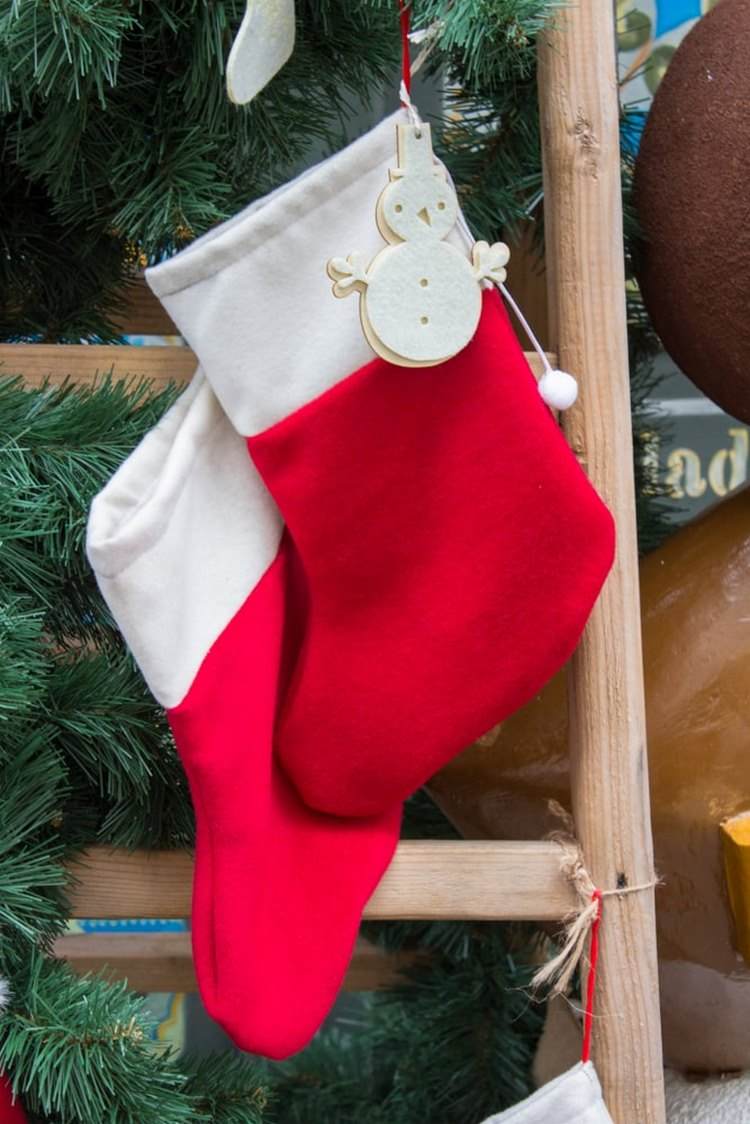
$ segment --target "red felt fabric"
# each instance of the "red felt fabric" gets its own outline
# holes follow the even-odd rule
[[[19,1099],[14,1102],[10,1082],[4,1074],[0,1074],[0,1124],[26,1124],[28,1119]]]
[[[377,817],[351,821],[307,809],[272,757],[272,735],[277,702],[297,645],[303,588],[295,570],[293,547],[286,537],[273,564],[206,656],[186,698],[167,714],[188,779],[197,821],[196,858],[193,903],[193,947],[198,983],[207,1008],[241,1048],[278,1059],[303,1047],[318,1028],[336,997],[352,952],[363,907],[390,860],[399,835],[401,808],[396,804]]]
[[[308,621],[300,655],[282,709],[275,743],[282,763],[310,807],[348,816],[376,815],[394,807],[460,750],[530,699],[571,655],[614,557],[614,531],[611,516],[588,482],[539,393],[496,291],[487,291],[476,337],[458,356],[436,367],[405,369],[377,359],[270,429],[248,440],[250,454],[276,500],[301,559],[309,598]]]

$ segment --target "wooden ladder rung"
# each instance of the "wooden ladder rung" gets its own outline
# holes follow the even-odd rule
[[[455,841],[401,841],[391,864],[364,911],[369,920],[522,920],[555,921],[574,911],[576,903],[572,888],[561,870],[561,850],[555,842]],[[71,894],[74,918],[185,918],[190,915],[193,860],[187,853],[178,851],[129,851],[94,848],[68,867],[75,881]]]
[[[127,980],[129,987],[140,992],[196,992],[197,988],[192,956],[190,932],[98,932],[65,934],[55,942],[54,951],[57,956],[67,960],[77,973],[104,972],[112,980]],[[399,982],[401,969],[428,959],[424,954],[407,952],[389,953],[360,937],[343,984],[343,989],[349,991],[367,991],[385,987]]]
[[[131,376],[147,378],[153,381],[156,389],[172,381],[179,384],[189,381],[198,363],[191,350],[185,346],[143,346],[20,344],[1,344],[0,349],[0,375],[23,375],[25,383],[30,387],[41,385],[47,379],[52,383],[59,384],[69,377],[77,384],[93,384],[111,370],[117,379]],[[535,375],[539,377],[542,372],[541,362],[535,352],[527,352],[526,356]],[[555,355],[548,354],[551,365],[556,366]]]

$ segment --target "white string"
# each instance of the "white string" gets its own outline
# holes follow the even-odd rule
[[[506,300],[510,305],[524,330],[529,341],[539,357],[545,372],[551,372],[552,368],[545,352],[517,303],[504,284],[499,284],[498,287]],[[458,223],[471,244],[475,240],[461,211],[459,208],[459,214]],[[451,184],[455,190],[452,178],[448,172]]]
[[[407,111],[410,122],[417,130],[417,134],[419,137],[423,122],[419,113],[410,96],[403,79],[402,78],[399,89],[399,93],[401,102]]]
[[[517,303],[508,290],[505,285],[501,283],[498,286],[505,299],[510,305],[523,328],[526,335],[540,359],[546,372],[552,371],[552,368],[544,351]]]

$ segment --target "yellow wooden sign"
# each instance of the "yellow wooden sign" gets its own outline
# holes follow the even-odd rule
[[[735,922],[737,949],[750,965],[750,810],[725,821],[720,825],[726,877],[730,905]]]

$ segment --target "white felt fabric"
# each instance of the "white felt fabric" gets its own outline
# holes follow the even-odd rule
[[[419,364],[441,362],[462,350],[474,336],[481,312],[481,290],[466,253],[437,240],[434,244],[407,242],[383,250],[371,265],[366,288],[361,297],[362,304],[361,315],[370,342],[377,353],[392,361],[399,362],[401,357]]]
[[[133,451],[93,502],[88,523],[87,552],[102,592],[155,698],[167,708],[183,699],[208,649],[244,602],[277,553],[283,527],[276,505],[253,467],[245,443],[227,419],[200,369],[179,399]]]
[[[722,1077],[712,1077],[704,1080],[687,1078],[683,1075],[668,1069],[665,1073],[668,1124],[748,1124],[750,1120],[750,1072]]]
[[[602,1098],[601,1088],[592,1062],[578,1064],[573,1068],[540,1089],[530,1097],[510,1109],[486,1119],[483,1124],[613,1124]]]
[[[239,432],[249,436],[261,432],[327,390],[374,357],[364,335],[355,302],[334,299],[325,266],[330,258],[359,251],[368,261],[385,245],[375,220],[376,204],[396,160],[396,125],[408,120],[401,110],[349,146],[203,236],[174,257],[146,271],[147,280],[198,357],[222,405]],[[457,227],[446,240],[468,253],[471,243]]]

